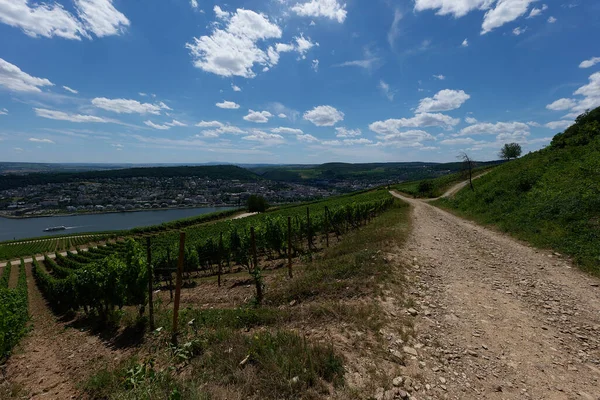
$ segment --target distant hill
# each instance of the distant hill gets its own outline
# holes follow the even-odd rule
[[[474,182],[476,190],[473,194],[468,188],[462,190],[452,199],[439,200],[438,204],[455,209],[461,214],[483,223],[493,224],[539,246],[548,247],[574,256],[585,269],[600,275],[600,107],[578,117],[575,124],[555,136],[548,147],[497,167],[488,174]]]
[[[114,178],[153,177],[185,177],[190,176],[205,177],[211,179],[222,179],[231,180],[236,179],[242,181],[253,181],[261,179],[258,175],[246,169],[231,165],[218,165],[216,166],[188,166],[166,167],[138,168],[117,169],[113,170],[79,172],[75,173],[64,172],[52,173],[35,173],[24,175],[0,175],[0,190],[32,185],[51,183],[60,183],[99,179]]]
[[[280,166],[265,166],[250,169],[266,179],[289,182],[306,183],[318,183],[322,181],[333,182],[351,180],[367,180],[371,181],[388,180],[396,182],[401,181],[408,181],[433,178],[462,170],[462,164],[458,162],[450,163],[404,162],[397,163],[365,163],[361,164],[339,163],[331,163],[309,166],[296,165]],[[477,165],[493,165],[499,162],[481,162]]]

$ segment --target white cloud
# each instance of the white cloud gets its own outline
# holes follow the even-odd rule
[[[588,68],[592,67],[597,64],[600,63],[600,57],[593,57],[588,60],[586,60],[582,61],[579,65],[579,68]]]
[[[3,86],[12,91],[27,92],[41,92],[41,88],[47,86],[53,86],[54,84],[47,79],[34,77],[24,72],[17,66],[8,62],[1,58],[0,59],[0,86]]]
[[[344,128],[346,127],[337,127],[336,129],[335,127],[336,133],[336,137],[347,138],[360,136],[362,133],[360,129],[353,129],[355,130]]]
[[[280,134],[289,134],[302,135],[305,133],[300,129],[291,128],[285,127],[280,127],[271,129],[272,134],[273,133]]]
[[[145,121],[144,120],[144,124],[152,128],[160,130],[166,130],[170,129],[170,126],[168,125],[162,125],[156,124],[149,120]]]
[[[0,115],[6,115],[8,114],[8,110],[5,108],[1,109],[0,110]]]
[[[550,110],[566,110],[575,107],[577,103],[575,100],[566,98],[562,98],[557,100],[550,104],[546,105],[546,108]]]
[[[47,38],[58,37],[75,40],[79,40],[83,37],[90,39],[90,32],[99,37],[121,34],[130,23],[129,20],[112,5],[112,0],[74,0],[77,18],[60,4],[56,3],[33,3],[28,0],[0,0],[0,22],[22,29],[24,33],[32,37],[42,36]]]
[[[281,118],[287,118],[294,122],[300,116],[300,112],[294,109],[292,109],[279,102],[273,102],[268,104],[268,110],[275,115],[277,115]]]
[[[533,121],[529,121],[525,123],[528,125],[534,127],[539,127],[542,125],[537,122]]]
[[[466,38],[465,38],[462,43],[461,46],[464,47],[468,47],[469,45],[468,39]]]
[[[247,78],[252,78],[256,75],[253,68],[256,63],[265,66],[274,64],[265,50],[258,47],[258,42],[268,39],[281,38],[282,30],[275,24],[269,21],[268,17],[250,10],[239,9],[229,18],[222,15],[219,7],[215,6],[217,17],[227,19],[225,30],[215,26],[210,36],[203,36],[193,39],[193,42],[185,44],[192,55],[194,66],[207,72],[223,76],[239,76]]]
[[[114,8],[112,4],[112,0],[74,0],[78,13],[79,18],[83,21],[83,25],[87,31],[93,32],[96,36],[101,37],[116,35],[123,33],[130,23],[126,16]]]
[[[174,119],[173,118],[172,122],[169,122],[164,125],[166,125],[172,127],[185,127],[188,125],[184,123]]]
[[[444,75],[440,74],[438,75],[433,75],[433,77],[439,80],[444,80],[447,78]]]
[[[260,142],[265,145],[276,145],[280,144],[285,143],[283,136],[276,134],[271,134],[258,130],[253,130],[249,135],[242,137],[243,140],[254,141]]]
[[[387,98],[391,101],[394,99],[395,93],[390,88],[389,84],[388,84],[382,80],[380,80],[378,87]]]
[[[453,138],[449,139],[445,139],[441,141],[440,140],[440,144],[447,145],[470,145],[476,143],[475,139],[469,138]]]
[[[325,17],[336,21],[342,24],[345,20],[347,15],[346,4],[341,4],[336,0],[311,0],[305,3],[298,3],[292,7],[292,11],[301,16],[316,17]]]
[[[273,117],[273,116],[270,112],[266,111],[254,111],[250,109],[248,115],[244,116],[243,119],[247,121],[258,123],[264,123],[268,122],[269,118]]]
[[[518,36],[526,32],[527,31],[527,27],[523,28],[519,27],[517,27],[512,30],[513,35]]]
[[[379,134],[382,135],[398,134],[402,128],[413,128],[432,127],[434,126],[448,128],[452,127],[460,123],[460,119],[456,118],[452,118],[444,114],[420,113],[411,118],[391,119],[383,121],[376,121],[369,125],[370,130]]]
[[[138,113],[139,114],[151,114],[156,115],[160,114],[161,110],[171,110],[165,103],[159,102],[158,104],[142,103],[135,100],[123,99],[93,98],[92,103],[95,107],[109,111],[126,114]]]
[[[317,59],[313,60],[312,59],[311,68],[316,72],[318,72],[319,64],[319,60]]]
[[[436,139],[427,132],[422,130],[410,130],[402,132],[396,129],[387,133],[378,135],[380,141],[374,146],[412,147],[421,147],[423,146],[421,142],[426,141],[433,141]]]
[[[520,122],[498,122],[496,123],[479,123],[463,128],[457,136],[466,136],[482,134],[491,134],[496,135],[510,133],[516,133],[520,134],[529,133],[530,128],[527,124]]]
[[[498,0],[494,8],[486,12],[482,25],[481,35],[485,34],[507,23],[512,22],[526,13],[530,4],[536,0]]]
[[[318,106],[304,113],[303,118],[311,122],[317,126],[333,126],[338,122],[344,120],[344,113],[331,106],[324,105],[322,106]]]
[[[218,107],[224,109],[238,109],[240,106],[234,102],[228,101],[222,101],[224,102],[214,104]]]
[[[306,59],[306,54],[311,48],[315,46],[319,46],[319,44],[317,43],[311,42],[310,38],[305,38],[302,34],[298,37],[295,37],[296,45],[295,49],[300,55],[302,59]]]
[[[363,59],[348,61],[338,64],[334,65],[334,67],[358,67],[366,69],[371,70],[380,66],[381,62],[381,58],[374,55],[368,47],[365,47],[363,50],[364,57]]]
[[[572,125],[575,122],[571,120],[561,120],[559,121],[553,121],[545,124],[545,127],[552,129],[558,129],[563,130],[567,128]]]
[[[194,126],[200,127],[207,128],[218,128],[223,126],[225,125],[218,121],[202,121],[198,123]]]
[[[471,124],[476,124],[478,122],[477,119],[476,119],[472,117],[466,117],[465,120],[466,123]]]
[[[587,97],[600,97],[600,72],[596,72],[589,77],[589,83],[581,87],[574,92],[575,95],[581,95]]]
[[[308,134],[303,134],[301,135],[297,135],[296,138],[299,141],[310,143],[318,142],[319,141],[315,136]]]
[[[545,4],[543,4],[541,8],[533,8],[527,18],[533,18],[539,15],[544,11],[547,10],[548,6]]]
[[[555,17],[551,16],[550,16],[547,21],[548,23],[552,24],[556,22],[558,20]]]
[[[280,118],[287,118],[287,115],[283,113],[279,113],[278,116]]]
[[[425,98],[421,100],[417,109],[417,113],[428,112],[453,110],[458,108],[471,97],[462,90],[454,90],[444,89],[435,94],[432,98]]]
[[[199,6],[197,0],[190,0],[190,6],[195,9],[197,9]]]
[[[120,123],[114,120],[90,115],[75,114],[71,114],[60,111],[45,109],[38,108],[34,108],[36,115],[40,117],[50,119],[67,121],[79,123]]]
[[[230,12],[224,11],[217,5],[215,5],[213,9],[217,18],[222,20],[226,20],[230,18],[231,14]]]
[[[73,94],[77,94],[79,93],[78,91],[71,88],[67,86],[62,86],[63,88],[64,89],[69,92]]]
[[[450,14],[457,18],[464,16],[473,10],[480,9],[480,10],[487,9],[493,4],[494,0],[415,0],[415,11],[434,10],[439,10],[435,13],[438,15],[446,15]]]
[[[40,139],[41,138],[33,138],[33,137],[28,139],[30,142],[41,143],[51,144],[55,144],[55,142],[49,139],[44,138]]]
[[[400,34],[400,30],[399,25],[400,22],[403,17],[403,15],[397,7],[394,12],[394,18],[389,30],[387,38],[388,38],[388,42],[393,49],[395,42],[395,41]]]
[[[234,92],[241,92],[242,90],[241,88],[237,86],[232,83],[232,85],[231,86]]]
[[[224,125],[216,121],[212,121],[212,127],[216,127],[216,129],[202,131],[202,136],[207,137],[218,137],[222,134],[242,134],[247,132],[235,126],[231,125]],[[204,126],[210,126],[211,122],[209,122]],[[197,126],[202,126],[201,124],[197,124]],[[213,124],[217,123],[221,125]]]

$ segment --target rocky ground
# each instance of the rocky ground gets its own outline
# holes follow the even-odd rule
[[[394,388],[379,388],[374,398],[451,399],[600,399],[600,281],[577,270],[570,261],[559,254],[532,248],[504,235],[476,225],[420,201],[399,196],[413,206],[413,231],[398,256],[412,265],[409,274],[415,305],[403,311],[415,317],[415,337],[401,346],[407,364],[393,383]]]

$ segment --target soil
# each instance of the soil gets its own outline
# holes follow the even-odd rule
[[[84,398],[78,385],[87,378],[90,372],[104,365],[116,363],[126,355],[126,351],[111,349],[108,344],[85,330],[68,327],[69,322],[62,322],[52,313],[35,284],[30,263],[26,266],[29,302],[29,312],[31,316],[32,330],[22,341],[6,364],[5,373],[8,380],[26,390],[29,399],[63,399]]]
[[[20,262],[13,262],[12,265],[11,270],[11,274],[9,278],[9,283],[8,287],[12,289],[16,287],[18,282],[18,278],[20,269]]]
[[[405,372],[411,379],[410,391],[417,398],[494,399],[530,398],[537,399],[600,399],[600,281],[580,271],[566,258],[556,253],[527,246],[503,234],[489,230],[420,201],[393,194],[412,204],[413,230],[401,252],[405,261],[412,265],[410,275],[416,311],[416,339],[412,345],[416,355],[411,355]]]

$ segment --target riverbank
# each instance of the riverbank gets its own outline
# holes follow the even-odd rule
[[[159,211],[185,210],[192,209],[215,208],[216,209],[225,208],[229,209],[240,206],[232,205],[210,205],[198,206],[195,205],[191,206],[170,207],[162,208],[139,208],[128,210],[93,211],[88,211],[72,213],[54,213],[18,216],[14,215],[5,215],[0,212],[0,218],[12,219],[16,220],[40,218],[59,217],[67,217],[91,215],[112,214],[116,214],[140,212]]]

